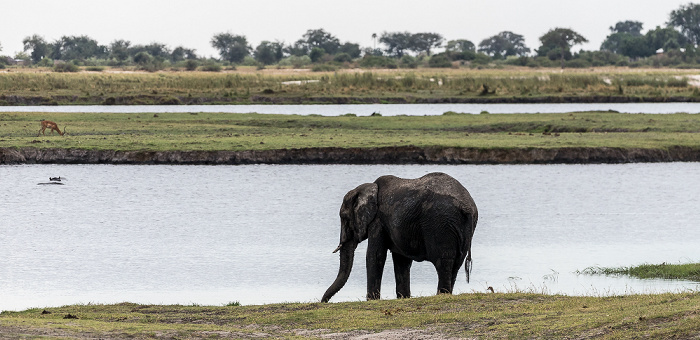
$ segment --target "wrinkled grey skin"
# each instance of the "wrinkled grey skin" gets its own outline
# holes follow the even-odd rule
[[[366,262],[367,272],[367,299],[379,299],[382,276],[388,249],[392,253],[398,298],[410,297],[410,268],[413,261],[428,261],[434,264],[438,275],[438,292],[451,294],[459,271],[466,258],[465,268],[468,281],[471,256],[471,242],[478,218],[477,208],[470,194],[457,180],[443,173],[431,173],[417,179],[404,179],[393,176],[382,176],[373,183],[362,184],[345,195],[340,211],[341,223],[340,244],[336,250],[340,250],[340,265],[337,277],[322,297],[322,302],[326,302],[344,286],[351,272],[355,249],[360,242],[368,239]]]

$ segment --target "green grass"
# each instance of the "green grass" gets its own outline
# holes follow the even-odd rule
[[[676,264],[671,264],[663,263],[661,264],[644,264],[636,266],[611,268],[609,267],[591,267],[582,271],[581,273],[595,275],[595,274],[610,275],[627,275],[644,279],[654,278],[669,279],[680,279],[696,281],[700,281],[700,263]]]
[[[552,71],[522,68],[509,68],[504,70],[426,69],[393,71],[381,70],[358,72],[351,70],[332,72],[293,72],[289,70],[239,71],[222,73],[198,72],[118,73],[111,70],[94,73],[79,72],[75,73],[37,72],[26,70],[0,73],[0,105],[11,103],[11,95],[47,104],[88,104],[121,103],[131,104],[230,103],[264,102],[268,99],[280,102],[323,102],[325,98],[334,98],[350,102],[371,100],[393,102],[412,102],[424,99],[457,98],[469,99],[492,98],[529,100],[544,97],[609,97],[658,98],[681,97],[690,98],[700,96],[698,89],[690,84],[688,70],[634,70],[616,69]],[[288,81],[302,81],[302,85],[283,85]]]
[[[700,330],[700,315],[697,308],[700,303],[700,293],[684,293],[603,297],[580,297],[554,296],[520,293],[473,293],[454,296],[435,296],[408,299],[324,304],[318,303],[289,303],[254,306],[182,306],[142,305],[127,303],[112,305],[83,305],[0,313],[0,335],[10,338],[30,337],[111,338],[246,338],[261,337],[284,338],[314,338],[330,334],[341,336],[375,334],[387,331],[399,332],[399,339],[414,334],[434,337],[491,338],[609,338],[622,339],[645,338],[689,338],[697,335]]]
[[[625,114],[610,112],[583,112],[568,114],[452,114],[437,116],[354,117],[349,115],[336,117],[256,114],[208,113],[119,114],[67,113],[0,113],[0,147],[73,148],[105,150],[185,151],[196,150],[260,150],[325,147],[362,148],[395,146],[497,148],[615,147],[624,148],[665,149],[677,146],[700,147],[700,114]],[[57,122],[67,133],[62,137],[56,134],[37,137],[41,118]]]

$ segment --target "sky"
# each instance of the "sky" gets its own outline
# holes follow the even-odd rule
[[[113,2],[89,0],[43,0],[21,1],[0,0],[0,55],[13,55],[24,48],[21,40],[36,33],[51,42],[65,35],[87,35],[105,46],[117,39],[129,40],[133,44],[165,43],[171,49],[178,46],[196,49],[197,55],[218,57],[217,51],[209,44],[215,34],[227,32],[246,36],[253,48],[264,40],[292,43],[300,38],[307,30],[322,28],[344,42],[358,43],[362,47],[373,47],[372,33],[407,31],[411,33],[428,32],[441,34],[446,40],[467,39],[478,45],[481,41],[502,31],[510,31],[524,36],[526,45],[533,50],[541,45],[538,38],[554,27],[570,28],[587,38],[589,42],[578,47],[587,50],[598,50],[605,37],[610,34],[609,27],[620,21],[633,20],[644,23],[643,33],[667,22],[670,12],[689,2],[685,0],[438,0],[362,0],[346,1],[322,0],[121,0]]]

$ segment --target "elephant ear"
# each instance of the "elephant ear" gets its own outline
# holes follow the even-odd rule
[[[378,186],[374,183],[368,183],[362,185],[356,189],[358,191],[355,202],[354,209],[354,221],[356,228],[356,240],[359,242],[368,238],[368,229],[369,225],[374,219],[377,213],[378,208],[377,201]]]

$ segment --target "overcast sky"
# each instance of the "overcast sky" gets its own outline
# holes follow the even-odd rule
[[[669,13],[690,1],[686,0],[409,0],[363,0],[345,1],[321,0],[186,0],[124,0],[114,1],[76,0],[47,0],[15,1],[3,0],[0,10],[0,44],[3,49],[0,54],[11,55],[22,50],[22,39],[37,33],[51,43],[64,35],[87,35],[105,45],[117,39],[130,40],[132,44],[165,43],[171,48],[182,46],[196,49],[199,56],[219,56],[209,43],[214,34],[225,32],[244,35],[254,48],[262,40],[276,40],[291,43],[301,38],[308,29],[323,28],[344,42],[358,43],[363,47],[372,47],[372,33],[407,31],[412,33],[425,32],[440,33],[446,40],[467,39],[478,45],[481,40],[505,30],[524,35],[527,46],[534,50],[539,47],[539,37],[554,27],[572,28],[590,41],[582,49],[597,50],[609,32],[609,27],[619,21],[630,20],[642,21],[645,31],[668,22]]]

